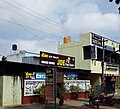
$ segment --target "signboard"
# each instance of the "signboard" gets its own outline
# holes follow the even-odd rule
[[[106,66],[106,70],[118,70],[119,69],[119,65],[117,64],[107,63]]]
[[[30,96],[39,95],[35,93],[34,94],[34,90],[39,88],[41,86],[43,86],[41,85],[46,83],[44,81],[36,80],[24,80],[24,96]]]
[[[64,80],[78,80],[78,74],[73,72],[69,72],[71,73],[65,73],[64,76]]]
[[[103,47],[102,46],[102,37],[99,35],[92,33],[92,44],[99,46]]]
[[[110,45],[105,45],[105,49],[111,51],[115,52],[113,51],[115,51],[115,47],[109,46]]]
[[[45,76],[46,76],[45,72],[25,72],[25,76],[24,79],[27,80],[44,80],[45,82]]]
[[[45,93],[46,97],[46,100],[49,101],[54,101],[54,96],[55,98],[54,93],[54,73],[53,69],[47,69],[46,72],[46,95]]]
[[[61,55],[51,53],[45,52],[40,51],[40,64],[43,64],[53,66],[58,66],[67,67],[74,68],[75,66],[75,57],[73,57]]]
[[[34,80],[35,78],[35,72],[25,72],[25,79],[30,79]]]
[[[36,72],[36,78],[34,79],[39,80],[45,80],[46,75],[45,72]]]
[[[64,80],[65,86],[68,91],[70,91],[70,87],[74,85],[74,86],[78,86],[81,90],[81,91],[85,91],[90,90],[91,86],[90,84],[90,80]]]

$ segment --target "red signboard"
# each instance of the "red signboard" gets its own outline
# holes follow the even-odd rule
[[[53,85],[46,85],[46,100],[49,101],[53,101],[54,99],[54,94]]]
[[[47,69],[46,72],[46,89],[45,92],[46,90],[45,96],[46,94],[46,100],[49,101],[54,101],[54,73],[52,69]]]
[[[75,57],[60,55],[51,53],[40,51],[40,64],[43,64],[53,66],[58,66],[65,67],[74,68],[75,66]]]

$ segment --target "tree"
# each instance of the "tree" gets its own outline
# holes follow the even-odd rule
[[[120,0],[114,0],[115,3],[118,4],[120,3]],[[120,6],[118,9],[120,15]],[[113,2],[113,0],[109,0],[109,2]]]
[[[115,0],[115,3],[118,4],[120,3],[120,0]],[[113,0],[109,0],[109,2],[113,2]]]

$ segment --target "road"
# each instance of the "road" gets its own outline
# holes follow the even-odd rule
[[[57,105],[57,109],[96,109],[96,107],[93,107],[89,105],[88,101],[83,101],[71,100],[67,100],[65,101],[63,106],[59,106],[58,102]],[[46,108],[46,105],[44,104],[28,104],[26,105],[22,105],[12,106],[0,107],[0,109],[42,109],[46,109],[45,106]],[[100,109],[120,109],[120,104],[116,104],[113,106],[100,106]],[[55,109],[54,106],[54,104],[49,104],[48,107],[50,108],[47,108],[48,109]]]

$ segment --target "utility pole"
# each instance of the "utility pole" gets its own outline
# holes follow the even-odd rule
[[[103,39],[102,43],[103,41],[103,47],[102,60],[102,71],[101,82],[101,86],[103,92],[104,86],[104,67],[105,55],[105,47],[104,49],[105,45],[105,39]]]

